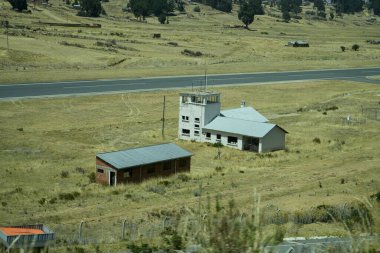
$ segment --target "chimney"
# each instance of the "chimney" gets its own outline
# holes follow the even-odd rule
[[[241,103],[241,108],[244,108],[246,106],[246,102],[243,100]]]

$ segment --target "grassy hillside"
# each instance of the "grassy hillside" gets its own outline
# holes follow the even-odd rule
[[[361,114],[361,107],[379,107],[380,86],[376,85],[342,81],[321,81],[292,84],[215,88],[211,89],[222,92],[222,108],[238,107],[242,99],[289,132],[287,139],[287,150],[263,155],[221,147],[221,159],[215,159],[218,149],[203,143],[186,142],[177,140],[178,103],[178,91],[165,91],[67,98],[11,101],[0,103],[0,158],[2,166],[0,173],[0,221],[7,224],[43,223],[56,230],[59,244],[78,236],[79,221],[86,221],[85,236],[100,243],[116,243],[106,247],[120,248],[125,244],[119,243],[122,220],[127,219],[140,228],[132,238],[153,242],[153,234],[161,229],[164,216],[186,215],[201,206],[207,206],[207,195],[213,200],[219,193],[223,203],[234,197],[240,211],[252,209],[254,192],[260,193],[263,212],[285,214],[310,212],[311,208],[320,205],[341,205],[359,200],[369,207],[375,219],[374,232],[379,232],[379,206],[368,197],[380,190],[379,122],[368,119]],[[186,176],[177,176],[155,179],[136,185],[123,185],[112,188],[90,183],[89,176],[95,169],[95,156],[96,152],[116,150],[162,142],[175,142],[193,153],[191,173]],[[303,224],[289,223],[283,227],[286,236],[347,235],[347,231],[342,223],[319,223]],[[160,125],[161,106],[164,94],[167,101],[167,119],[166,138],[162,140]],[[348,125],[341,122],[349,115],[362,123]],[[354,227],[354,233],[364,232],[360,227]]]
[[[380,55],[380,46],[365,43],[370,39],[376,39],[380,36],[379,25],[379,18],[372,18],[366,13],[345,16],[331,21],[314,20],[303,13],[303,19],[286,23],[282,22],[278,10],[265,7],[268,15],[257,16],[250,30],[235,27],[243,24],[237,19],[237,6],[231,14],[221,13],[201,4],[201,13],[193,12],[194,4],[186,4],[186,12],[170,18],[170,24],[160,25],[155,17],[148,18],[146,23],[136,21],[132,15],[124,13],[121,9],[128,4],[126,0],[113,0],[103,5],[108,15],[100,18],[85,18],[76,16],[77,11],[67,7],[61,0],[50,0],[51,6],[30,5],[31,15],[11,11],[8,1],[0,0],[0,20],[8,19],[10,23],[9,36],[10,51],[6,51],[6,30],[0,27],[0,83],[110,78],[140,77],[166,75],[199,74],[206,70],[211,73],[271,71],[287,70],[378,66]],[[71,28],[45,25],[38,22],[100,23],[103,28]],[[298,48],[284,47],[291,40],[308,40],[311,48]],[[182,54],[185,49],[202,52],[203,56],[195,57]],[[359,51],[352,51],[351,46],[356,43],[360,45]],[[162,37],[158,39],[153,39],[153,33],[160,33]],[[349,48],[345,53],[340,50],[341,45]],[[303,10],[311,10],[309,5]]]

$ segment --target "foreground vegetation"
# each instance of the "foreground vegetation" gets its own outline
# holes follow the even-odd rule
[[[217,158],[218,148],[201,143],[186,142],[177,140],[178,105],[178,90],[67,98],[9,101],[0,103],[0,158],[2,166],[0,173],[0,220],[6,224],[44,223],[57,233],[57,244],[66,247],[67,243],[79,243],[78,230],[80,221],[84,221],[83,242],[95,242],[101,249],[116,250],[132,244],[140,245],[145,242],[163,247],[166,238],[175,238],[178,234],[183,245],[202,242],[202,237],[197,241],[190,241],[192,231],[184,230],[183,223],[196,228],[190,221],[207,213],[211,218],[216,210],[225,210],[214,217],[222,219],[233,203],[234,216],[247,217],[256,213],[256,207],[260,208],[261,233],[270,241],[275,241],[282,237],[326,235],[345,236],[379,232],[379,205],[375,198],[380,190],[379,149],[379,122],[362,116],[362,107],[379,108],[380,87],[376,85],[343,81],[322,81],[314,82],[276,85],[211,88],[222,93],[222,107],[227,108],[238,107],[242,99],[289,132],[287,139],[287,150],[265,154],[258,154],[221,148],[221,159]],[[112,188],[93,184],[96,152],[115,150],[172,141],[194,153],[191,173],[165,178],[153,179],[137,185],[122,185]],[[165,140],[161,136],[161,119],[162,101],[165,94],[167,102]],[[123,219],[127,219],[125,235],[127,239],[120,241]],[[177,230],[161,234],[166,225]],[[349,114],[352,120],[350,125],[344,122]]]
[[[99,18],[79,17],[76,10],[59,0],[50,0],[48,5],[30,5],[31,13],[19,13],[10,10],[10,4],[4,0],[0,0],[0,20],[9,20],[9,52],[7,48],[6,29],[2,26],[0,30],[0,83],[35,82],[65,80],[138,77],[187,74],[216,73],[270,71],[378,66],[380,51],[379,44],[369,44],[366,40],[376,40],[380,37],[379,18],[371,15],[366,11],[352,15],[345,15],[332,19],[319,17],[311,6],[303,6],[303,11],[299,16],[303,19],[292,19],[289,23],[283,22],[282,13],[277,7],[264,6],[265,15],[256,15],[250,30],[244,29],[243,23],[238,19],[238,5],[235,5],[231,13],[217,11],[208,6],[200,4],[184,4],[185,12],[175,12],[175,16],[169,16],[169,24],[162,25],[155,17],[147,17],[146,22],[139,22],[132,13],[123,12],[127,2],[120,0],[113,0],[102,4],[107,15]],[[45,23],[93,24],[98,22],[102,28],[86,27],[63,27]],[[299,48],[285,47],[288,41],[305,40],[309,42],[311,48]],[[355,43],[361,47],[356,51],[351,49]],[[155,34],[160,34],[160,38],[153,38]],[[341,46],[348,48],[343,53]],[[326,13],[330,12],[330,7],[326,7]]]

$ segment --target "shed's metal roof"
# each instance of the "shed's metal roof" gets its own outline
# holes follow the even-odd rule
[[[218,116],[213,121],[206,125],[203,129],[207,130],[211,130],[248,136],[262,138],[275,127],[278,127],[278,126],[274,124],[258,122],[254,121],[238,119]],[[283,131],[287,133],[285,130],[279,127]]]
[[[165,143],[167,144],[162,144],[150,146],[136,148],[106,153],[101,153],[97,154],[97,157],[109,164],[113,166],[117,169],[124,169],[132,167],[150,164],[158,162],[181,158],[186,157],[192,156],[192,153],[187,151],[173,143]]]
[[[268,119],[265,117],[260,113],[253,108],[251,107],[241,107],[243,108],[239,108],[226,110],[221,111],[221,115],[226,117],[239,119],[248,120],[259,122],[268,122]]]

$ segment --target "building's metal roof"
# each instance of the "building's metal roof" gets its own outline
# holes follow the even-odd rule
[[[103,153],[97,154],[97,157],[116,168],[117,169],[124,169],[132,167],[144,165],[175,159],[192,156],[192,153],[187,151],[173,143],[165,143],[167,144],[162,144],[150,146],[136,148],[118,151],[113,152]]]
[[[271,131],[274,127],[278,127],[278,126],[274,124],[258,122],[254,121],[218,116],[213,121],[206,125],[203,129],[206,130],[211,130],[248,136],[260,138],[264,137],[267,133]],[[282,131],[286,132],[285,130],[279,127]]]
[[[226,110],[221,111],[221,115],[226,117],[240,119],[253,121],[260,122],[265,123],[263,122],[268,122],[268,119],[265,117],[260,113],[253,108],[251,107],[241,107],[243,108],[239,108]]]
[[[184,95],[189,96],[205,96],[216,95],[220,95],[220,93],[219,92],[203,91],[193,91],[189,92],[183,92],[179,94],[182,96]]]
[[[23,248],[44,247],[47,243],[55,238],[54,232],[45,226],[41,224],[35,224],[37,225],[13,226],[0,226],[0,247],[2,243],[7,248],[11,246],[11,244],[13,248]]]

